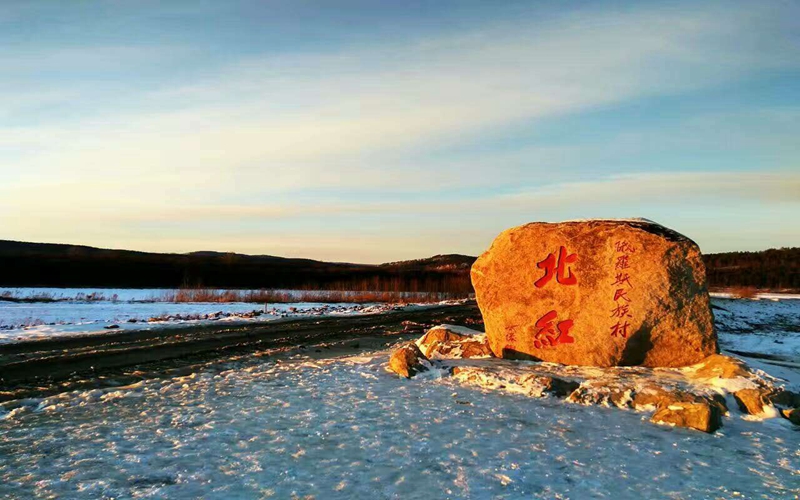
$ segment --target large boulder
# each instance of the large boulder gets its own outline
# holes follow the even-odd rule
[[[695,364],[719,351],[707,289],[705,269],[698,246],[686,237],[650,221],[638,219],[582,221],[557,223],[532,223],[510,229],[499,235],[488,250],[473,264],[471,276],[491,348],[497,357],[541,360],[566,364],[602,366],[639,365],[654,367],[675,367]]]

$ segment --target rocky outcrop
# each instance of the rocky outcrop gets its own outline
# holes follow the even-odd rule
[[[740,410],[745,413],[753,415],[759,415],[764,412],[764,406],[769,403],[766,397],[767,395],[763,389],[742,389],[734,393],[735,400]]]
[[[426,371],[431,365],[431,359],[462,359],[491,357],[492,353],[489,347],[485,335],[481,332],[460,326],[450,325],[440,325],[430,329],[417,341],[403,344],[392,353],[389,360],[389,370],[409,379],[419,372]]]
[[[696,368],[693,373],[694,377],[702,379],[710,379],[714,378],[729,379],[733,379],[738,377],[749,378],[752,376],[752,372],[743,361],[732,357],[719,354],[714,354],[703,360]]]
[[[765,412],[765,407],[770,406],[789,410],[800,407],[800,396],[790,391],[779,388],[775,388],[767,386],[758,386],[754,388],[747,388],[736,391],[733,395],[740,410],[745,413],[753,415],[760,415]]]
[[[712,433],[721,427],[722,423],[721,418],[721,413],[719,407],[707,401],[699,401],[695,402],[678,402],[668,405],[660,406],[652,416],[651,421],[655,423],[673,425],[683,427],[691,428],[705,432]]]
[[[792,409],[781,409],[781,415],[795,425],[800,425],[800,408],[796,408]]]
[[[425,356],[446,359],[463,359],[494,356],[483,333],[460,326],[450,325],[439,325],[429,330],[422,338],[417,341],[417,345]]]
[[[501,391],[537,398],[547,397],[561,398],[570,403],[586,405],[598,405],[651,413],[650,420],[654,423],[688,428],[711,433],[722,427],[723,417],[740,418],[742,413],[769,419],[781,415],[795,423],[800,422],[800,396],[774,384],[775,380],[749,369],[743,361],[729,356],[713,355],[696,365],[678,368],[612,367],[602,368],[471,356],[464,346],[483,345],[486,353],[490,352],[484,334],[464,327],[442,324],[429,330],[415,343],[404,344],[391,355],[390,369],[406,377],[430,368],[436,370],[437,378],[451,376],[457,382],[486,390]],[[738,404],[729,410],[726,396],[731,396]]]
[[[453,367],[453,379],[463,383],[491,390],[498,390],[537,398],[546,397],[564,398],[568,402],[590,406],[595,405],[616,407],[653,413],[651,422],[689,428],[707,432],[715,432],[722,424],[722,416],[729,414],[725,397],[711,389],[701,389],[688,379],[678,383],[672,376],[663,380],[651,373],[639,372],[630,378],[613,374],[608,378],[598,377],[597,370],[569,371],[573,377],[558,376],[552,372],[560,370],[553,365],[515,365],[513,361],[497,360],[473,364],[465,360]]]
[[[414,342],[409,342],[399,347],[391,354],[388,365],[390,370],[406,378],[410,378],[417,374],[428,370],[430,365],[428,358],[423,354]]]
[[[541,397],[550,396],[563,398],[571,394],[580,387],[580,383],[569,379],[546,374],[495,370],[490,367],[462,366],[453,367],[452,373],[455,379],[461,382],[492,389],[498,389],[526,395],[532,397]]]
[[[548,361],[572,365],[674,367],[691,365],[719,352],[707,290],[705,270],[699,249],[692,240],[659,225],[646,220],[614,221],[598,221],[528,224],[503,231],[472,267],[471,276],[491,349],[497,357]]]
[[[718,394],[697,394],[679,390],[668,390],[662,387],[654,386],[636,392],[633,398],[634,407],[638,408],[655,407],[655,412],[651,418],[652,422],[691,428],[705,432],[713,432],[722,426],[722,416],[728,413],[727,405],[724,397]]]
[[[767,398],[771,404],[783,408],[794,409],[792,408],[800,409],[800,393],[798,393],[787,390],[781,388],[781,389],[770,391]]]

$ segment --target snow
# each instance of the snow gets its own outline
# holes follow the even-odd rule
[[[60,336],[89,335],[129,330],[136,331],[210,323],[215,320],[241,323],[270,321],[283,317],[366,314],[384,311],[393,307],[384,304],[312,303],[271,304],[264,314],[264,308],[252,303],[158,303],[92,302],[18,303],[0,302],[0,343]],[[115,329],[105,329],[111,325],[116,325]],[[151,318],[160,318],[156,321],[147,321]],[[258,316],[250,316],[255,311]]]
[[[756,293],[754,299],[742,299],[745,300],[769,300],[773,301],[788,300],[800,300],[800,294],[784,293],[776,293],[765,292],[761,293]],[[738,298],[734,292],[710,292],[709,294],[712,298],[725,299],[736,299]]]
[[[462,387],[450,378],[403,380],[385,371],[388,351],[319,361],[299,358],[283,362],[244,362],[223,372],[210,370],[184,377],[141,382],[132,386],[68,393],[39,400],[29,400],[0,422],[0,497],[57,496],[61,498],[95,497],[186,498],[431,498],[666,498],[787,498],[800,493],[800,435],[784,420],[757,422],[727,418],[723,430],[713,435],[682,429],[651,425],[643,414]]]
[[[474,337],[477,339],[483,336],[485,333],[466,327],[457,325],[441,324],[443,325],[438,325],[430,329],[429,331],[448,330],[452,332],[460,335],[464,335]]]
[[[585,218],[573,219],[561,221],[561,223],[584,222],[626,222],[645,223],[662,226],[661,224],[649,219],[641,217],[634,217],[630,218]]]
[[[210,323],[214,321],[224,321],[241,323],[271,321],[282,317],[327,316],[379,313],[400,307],[392,304],[317,303],[311,302],[259,304],[238,302],[218,303],[160,302],[152,299],[162,296],[165,291],[156,289],[125,290],[121,289],[61,289],[57,288],[13,289],[0,289],[0,295],[7,293],[14,297],[50,297],[57,300],[53,302],[18,302],[0,301],[0,343],[62,336],[97,335],[121,331],[136,331]],[[406,310],[417,309],[426,306],[419,304],[405,306]],[[84,300],[91,295],[93,300]],[[115,329],[105,329],[113,325]]]
[[[0,291],[0,296],[6,295],[17,298],[30,298],[43,297],[55,300],[73,300],[86,299],[90,297],[94,300],[143,301],[154,301],[166,293],[175,290],[169,289],[137,289],[103,288],[64,288],[42,287],[2,287]]]
[[[731,400],[723,428],[712,435],[687,429],[652,425],[647,412],[572,403],[558,398],[534,398],[506,372],[506,391],[469,386],[437,369],[407,381],[385,371],[390,350],[320,360],[298,355],[288,357],[242,356],[187,376],[150,379],[129,386],[71,392],[0,405],[0,498],[56,497],[61,498],[391,498],[793,498],[800,494],[800,432],[787,421],[769,413],[756,417],[743,417]],[[715,300],[720,339],[725,346],[765,348],[784,356],[797,351],[784,347],[796,344],[800,302]],[[683,370],[628,367],[609,370],[538,363],[536,368],[567,379],[594,379],[595,389],[612,388],[615,381],[676,383],[684,376]],[[797,384],[800,372],[788,361],[779,367],[771,360],[750,358],[746,362],[777,384]],[[710,382],[709,391],[731,391],[734,386]],[[499,361],[464,360],[478,366]],[[782,341],[776,351],[767,339]]]
[[[715,320],[718,330],[720,347],[724,350],[774,356],[791,362],[800,363],[800,301],[792,300],[771,301],[740,299],[724,299],[714,298],[712,302]]]

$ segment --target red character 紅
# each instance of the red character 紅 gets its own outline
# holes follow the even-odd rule
[[[537,263],[537,267],[545,270],[545,275],[538,279],[534,284],[538,288],[542,288],[555,276],[558,283],[564,285],[575,285],[577,282],[577,278],[567,266],[577,261],[577,254],[569,254],[564,246],[560,246],[558,258],[556,260],[555,252],[551,253],[543,260]]]
[[[558,322],[555,326],[553,323],[557,317],[557,311],[551,310],[543,316],[536,322],[535,326],[537,330],[535,334],[534,347],[538,349],[555,345],[561,343],[565,344],[574,342],[574,338],[569,335],[569,331],[574,326],[574,321],[570,319]]]

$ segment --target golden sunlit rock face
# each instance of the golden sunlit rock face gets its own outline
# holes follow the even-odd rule
[[[489,249],[478,258],[470,272],[491,348],[497,357],[541,360],[566,364],[602,366],[637,365],[656,367],[674,367],[694,364],[719,351],[707,289],[705,269],[698,246],[685,236],[650,221],[636,219],[583,221],[556,223],[532,223],[506,230],[497,237]]]

